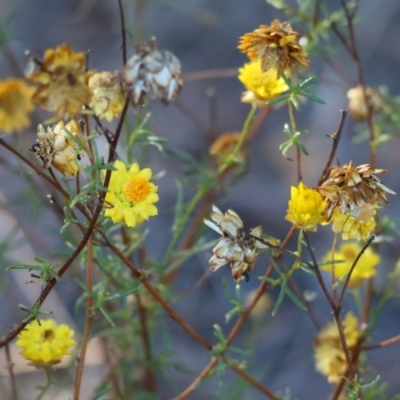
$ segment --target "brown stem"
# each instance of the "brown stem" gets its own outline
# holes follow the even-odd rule
[[[398,335],[396,336],[385,340],[378,343],[366,346],[363,347],[363,350],[372,350],[385,347],[391,345],[400,341],[400,335]]]
[[[236,68],[231,68],[227,69],[217,69],[204,71],[192,72],[186,73],[182,75],[184,81],[191,81],[208,79],[223,78],[237,77],[238,73],[238,69]]]
[[[157,393],[157,384],[156,377],[154,373],[151,368],[152,353],[151,348],[150,337],[147,320],[147,309],[143,305],[140,294],[135,295],[137,306],[138,306],[139,320],[141,327],[141,335],[143,344],[145,360],[144,381],[144,385],[147,391],[154,393]]]
[[[351,277],[351,275],[359,260],[362,255],[366,250],[374,239],[376,238],[373,234],[368,240],[359,253],[355,259],[349,271],[343,286],[341,294],[339,299],[337,303],[337,307],[340,308],[342,304],[345,293]]]
[[[16,400],[18,399],[16,381],[13,369],[14,365],[14,363],[12,362],[9,345],[8,343],[5,347],[6,357],[7,363],[7,367],[6,367],[9,373],[11,390],[11,398],[12,400]]]
[[[86,281],[87,286],[86,315],[84,330],[82,340],[81,348],[78,359],[78,365],[75,380],[73,398],[75,400],[79,400],[80,389],[82,381],[87,347],[90,335],[90,331],[92,323],[93,315],[92,309],[93,301],[91,294],[93,287],[93,244],[92,237],[90,237],[87,243],[87,283]]]
[[[182,400],[186,399],[189,395],[193,393],[197,386],[205,379],[215,366],[218,362],[218,358],[214,357],[213,357],[209,363],[203,370],[189,386],[174,399],[175,400]]]
[[[324,168],[320,178],[317,184],[317,186],[321,185],[325,180],[328,176],[331,165],[336,153],[341,136],[342,133],[347,112],[346,110],[341,110],[341,117],[338,129],[335,133],[329,136],[333,141],[331,150]]]
[[[121,30],[121,35],[122,41],[121,45],[122,53],[123,66],[125,66],[127,61],[126,41],[126,34],[124,18],[124,12],[122,4],[122,0],[118,0],[118,5],[120,18]]]
[[[117,256],[130,270],[132,275],[135,279],[140,280],[153,297],[162,305],[172,319],[174,320],[185,330],[194,338],[206,348],[211,351],[212,346],[209,342],[204,339],[201,335],[176,313],[173,308],[169,305],[163,297],[158,291],[158,290],[151,285],[146,278],[144,278],[140,272],[126,256],[116,247],[111,243],[110,243],[105,236],[104,238],[107,242],[109,247]]]

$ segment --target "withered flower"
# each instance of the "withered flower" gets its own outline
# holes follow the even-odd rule
[[[224,159],[231,155],[235,148],[238,142],[240,136],[240,132],[226,132],[215,140],[212,144],[209,149],[209,153],[214,156],[218,157],[218,162],[223,164]],[[240,150],[237,157],[239,162],[245,162],[247,155],[247,149],[244,145]]]
[[[357,167],[351,162],[345,165],[332,167],[329,174],[329,178],[319,187],[317,188],[320,193],[328,205],[326,209],[326,215],[328,222],[331,218],[334,210],[336,207],[341,214],[352,212],[366,205],[374,206],[380,203],[389,204],[387,194],[393,195],[397,193],[384,186],[381,182],[374,174],[383,174],[388,171],[385,169],[374,169],[368,164],[364,164]]]
[[[210,268],[213,272],[222,266],[228,263],[230,264],[232,276],[236,283],[245,278],[249,280],[249,273],[253,270],[257,254],[257,248],[264,246],[251,236],[246,236],[244,229],[242,220],[233,210],[229,210],[224,214],[214,205],[212,209],[211,216],[212,221],[204,219],[205,224],[221,235],[222,237],[213,250],[213,255],[210,260]],[[250,230],[250,235],[259,237],[261,234],[261,228],[260,226]]]
[[[70,47],[65,43],[54,49],[47,49],[44,55],[43,61],[38,71],[28,76],[28,80],[37,85],[38,85],[32,97],[32,101],[38,104],[46,110],[55,112],[58,118],[64,118],[75,115],[80,112],[84,104],[89,104],[92,94],[87,82],[91,72],[86,71],[86,58],[84,53],[74,53]]]
[[[358,86],[348,90],[347,95],[349,102],[348,109],[351,116],[355,119],[361,121],[366,120],[368,116],[368,107],[370,107],[372,113],[376,113],[381,109],[382,105],[382,100],[380,95],[378,91],[370,87],[366,87],[365,92],[367,101],[367,105],[366,103],[362,86]]]
[[[134,106],[141,106],[149,99],[158,99],[167,104],[176,99],[182,87],[183,83],[181,75],[181,64],[177,57],[167,50],[157,50],[155,38],[152,38],[150,41],[141,43],[136,46],[136,53],[127,63],[124,68],[123,77],[126,84],[128,93]]]
[[[64,122],[60,121],[54,128],[47,127],[47,131],[42,125],[38,125],[37,143],[33,145],[32,149],[44,162],[43,167],[46,168],[54,167],[58,171],[66,175],[73,176],[79,172],[80,167],[77,161],[79,154],[78,144],[69,135],[76,136],[80,133],[80,129],[77,123],[73,120],[64,126]]]
[[[295,63],[308,70],[309,65],[308,55],[303,50],[298,40],[299,34],[293,30],[288,22],[281,22],[275,19],[270,26],[266,25],[261,25],[252,32],[244,34],[239,40],[239,44],[238,49],[247,55],[251,61],[261,59],[261,67],[263,72],[272,69],[277,70],[277,78],[281,77],[283,73],[289,74],[292,67]]]

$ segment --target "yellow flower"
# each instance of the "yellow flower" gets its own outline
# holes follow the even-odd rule
[[[328,251],[323,260],[325,265],[321,266],[323,270],[330,272],[332,271],[332,261],[334,261],[333,268],[335,277],[339,279],[348,274],[355,260],[362,248],[358,243],[354,242],[341,245],[338,251],[333,253]],[[374,252],[369,246],[361,256],[352,272],[349,281],[349,286],[355,287],[360,285],[364,280],[375,276],[376,272],[376,267],[380,261],[380,256]]]
[[[326,205],[318,191],[314,189],[308,189],[304,183],[300,182],[297,188],[292,186],[291,189],[291,199],[288,203],[288,210],[285,219],[293,224],[296,228],[311,231],[316,231],[317,227],[317,224],[324,222],[324,218],[323,215]]]
[[[30,123],[29,114],[33,111],[34,107],[30,99],[34,90],[19,79],[10,78],[8,80],[0,82],[0,129],[8,133],[27,127]]]
[[[92,92],[87,83],[88,78],[92,72],[86,72],[86,60],[84,52],[74,53],[67,44],[63,44],[55,49],[47,49],[44,55],[44,58],[39,70],[28,77],[30,81],[38,85],[32,99],[36,103],[43,107],[46,110],[55,112],[58,118],[65,118],[69,116],[73,116],[81,111],[83,105],[90,103]]]
[[[246,63],[243,68],[239,68],[239,76],[238,78],[243,84],[246,87],[247,91],[243,93],[242,101],[246,103],[251,103],[262,106],[268,101],[278,96],[289,89],[282,78],[277,79],[275,70],[270,69],[265,72],[262,71],[261,66],[261,61],[259,58],[253,62]]]
[[[314,344],[314,357],[316,364],[316,369],[328,378],[328,382],[333,383],[338,382],[347,369],[347,365],[344,351],[341,344],[339,333],[336,322],[332,322],[322,329],[315,339]],[[350,312],[346,314],[346,315],[343,321],[343,326],[344,334],[348,348],[351,352],[360,337],[360,332],[358,328],[356,317]]]
[[[89,86],[93,91],[93,96],[90,103],[90,106],[98,117],[103,118],[110,122],[119,115],[123,108],[124,102],[124,96],[120,85],[115,76],[112,75],[111,72],[107,71],[93,74],[89,79]]]
[[[349,212],[342,214],[336,207],[331,218],[333,232],[338,233],[342,233],[342,239],[345,240],[354,239],[360,241],[366,241],[370,235],[374,231],[376,224],[375,219],[376,207],[369,205],[363,205]]]
[[[25,359],[29,360],[31,365],[38,367],[47,367],[59,363],[64,355],[68,355],[72,354],[72,348],[76,342],[73,338],[74,331],[70,329],[68,325],[64,324],[57,325],[55,321],[51,319],[45,320],[35,320],[28,324],[24,330],[19,335],[16,345],[22,349],[22,355]]]
[[[73,120],[63,127],[65,122],[61,121],[53,128],[47,127],[47,132],[42,125],[38,125],[37,144],[33,145],[32,150],[42,159],[44,168],[54,167],[58,171],[69,176],[73,176],[77,174],[80,168],[77,159],[79,158],[78,145],[69,135],[76,136],[79,134],[80,130],[78,124]]]
[[[123,221],[130,227],[134,227],[137,223],[141,223],[150,217],[158,214],[158,210],[154,204],[160,199],[157,193],[158,187],[149,181],[151,177],[152,173],[150,168],[139,169],[139,165],[135,162],[128,171],[123,161],[116,160],[114,164],[115,171],[112,171],[109,187],[105,199],[107,208],[105,212],[105,216],[110,217],[114,223]]]
[[[306,69],[309,67],[309,61],[306,55],[298,41],[299,34],[291,29],[290,23],[284,22],[282,23],[278,20],[274,20],[270,26],[265,25],[261,25],[252,32],[244,34],[239,40],[240,41],[238,49],[247,55],[250,61],[260,59],[262,71],[273,69],[277,71],[277,78],[281,77],[283,73],[289,74],[293,64],[298,64]]]

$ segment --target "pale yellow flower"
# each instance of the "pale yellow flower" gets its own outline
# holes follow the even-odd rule
[[[210,154],[217,157],[218,163],[221,164],[230,156],[236,147],[240,137],[240,132],[227,132],[217,138],[212,144],[209,149]],[[243,164],[246,160],[248,152],[246,145],[241,147],[236,159]]]
[[[368,116],[368,108],[369,107],[371,108],[371,112],[374,113],[378,112],[382,106],[382,100],[380,95],[378,91],[369,87],[366,87],[366,95],[368,106],[366,104],[363,90],[361,86],[357,86],[348,90],[347,95],[349,102],[348,109],[351,116],[356,119],[360,121],[366,120]]]
[[[57,325],[55,321],[51,319],[45,320],[35,320],[29,323],[23,331],[18,335],[18,339],[16,345],[22,349],[22,356],[29,361],[31,365],[38,367],[47,367],[59,363],[64,355],[72,355],[72,348],[76,342],[73,338],[74,331],[68,325],[64,324]]]
[[[6,133],[12,133],[30,125],[29,114],[33,111],[34,106],[30,99],[34,90],[33,88],[27,85],[22,80],[11,78],[5,81],[0,81],[0,129]]]
[[[277,78],[281,77],[283,73],[289,75],[293,65],[297,64],[306,69],[309,67],[309,61],[307,55],[303,50],[298,40],[299,34],[293,30],[288,22],[281,22],[275,19],[270,26],[265,25],[261,25],[252,32],[244,34],[239,40],[240,41],[238,49],[247,55],[250,61],[260,59],[262,71],[266,71],[272,69],[277,71]]]
[[[118,160],[114,163],[115,170],[111,172],[111,177],[107,193],[105,199],[106,207],[105,216],[111,218],[114,223],[124,221],[128,227],[132,227],[147,220],[149,217],[157,215],[158,211],[154,203],[158,202],[159,198],[157,193],[158,187],[149,181],[151,177],[152,173],[150,168],[139,169],[139,165],[135,163],[127,170],[126,166],[122,161]]]
[[[316,364],[316,369],[324,375],[325,375],[330,383],[334,383],[340,381],[340,376],[344,374],[348,367],[346,360],[344,351],[341,342],[336,322],[332,322],[322,329],[315,339],[314,344],[314,357]],[[344,334],[348,348],[351,352],[358,340],[361,334],[358,325],[356,317],[350,312],[348,312],[343,320],[343,326]]]
[[[99,118],[103,118],[110,122],[120,114],[123,108],[124,102],[124,96],[120,85],[116,78],[111,72],[107,71],[93,74],[89,79],[89,87],[93,90],[93,95],[90,104],[90,106],[94,112]]]
[[[323,259],[324,264],[321,268],[326,271],[331,272],[333,268],[335,278],[339,280],[344,276],[348,274],[356,258],[363,247],[359,243],[354,242],[352,243],[343,243],[338,250],[332,254],[332,252],[328,252]],[[349,281],[349,286],[354,287],[359,286],[364,280],[375,276],[376,272],[376,268],[380,261],[380,256],[373,251],[369,246],[361,256],[351,274]],[[332,261],[335,263],[332,265]]]
[[[70,47],[65,43],[55,49],[47,49],[44,55],[43,61],[38,71],[28,76],[29,80],[38,86],[32,98],[33,101],[38,104],[46,110],[55,112],[58,118],[66,118],[74,115],[80,112],[84,104],[89,104],[92,96],[92,92],[87,83],[89,77],[92,73],[86,71],[86,60],[84,52],[74,53]]]
[[[287,214],[284,218],[293,224],[296,228],[311,231],[316,231],[317,225],[321,223],[325,220],[323,215],[326,205],[318,191],[314,189],[308,189],[304,183],[300,182],[297,188],[292,186],[291,189],[291,200],[289,200]]]
[[[275,70],[270,69],[265,72],[262,72],[261,65],[261,59],[254,60],[256,61],[246,63],[243,68],[239,68],[239,74],[238,78],[243,84],[247,90],[243,93],[242,102],[255,104],[261,106],[265,105],[266,102],[275,98],[284,92],[288,90],[288,87],[282,78],[277,79]]]
[[[54,167],[58,171],[66,175],[73,176],[79,172],[80,166],[77,160],[79,157],[79,146],[70,136],[78,136],[80,132],[80,129],[77,123],[72,119],[68,124],[64,126],[64,122],[60,121],[54,128],[47,127],[47,131],[42,125],[38,125],[37,142],[38,143],[33,145],[32,150],[42,159],[44,168]]]
[[[370,235],[374,230],[376,226],[375,217],[376,207],[369,205],[364,205],[353,209],[355,210],[342,214],[336,207],[331,218],[333,232],[337,233],[341,233],[343,240],[347,240],[352,239],[360,241],[364,241],[368,239]]]

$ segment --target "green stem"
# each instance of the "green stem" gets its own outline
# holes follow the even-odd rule
[[[185,213],[180,218],[175,229],[173,237],[163,261],[162,266],[166,267],[173,257],[173,255],[176,246],[185,227],[187,221],[197,205],[207,192],[210,186],[218,177],[224,171],[233,163],[236,158],[246,139],[248,133],[253,122],[257,108],[253,106],[250,111],[243,126],[243,128],[238,141],[232,153],[224,162],[220,167],[215,175],[201,184],[200,188],[187,207]]]
[[[49,367],[45,367],[44,369],[46,377],[46,382],[45,386],[41,387],[41,391],[36,399],[37,400],[42,400],[44,396],[47,392],[49,389],[51,385],[50,373],[50,369]]]
[[[234,161],[239,153],[245,141],[251,126],[252,126],[257,108],[256,106],[252,106],[243,126],[239,139],[232,153],[224,162],[219,168],[218,172],[221,173],[225,171]]]
[[[288,101],[288,106],[289,116],[291,129],[293,136],[297,131],[297,127],[294,114],[294,110],[293,105],[290,99]],[[302,181],[301,164],[301,151],[300,147],[296,144],[296,156],[297,174],[298,182]]]

